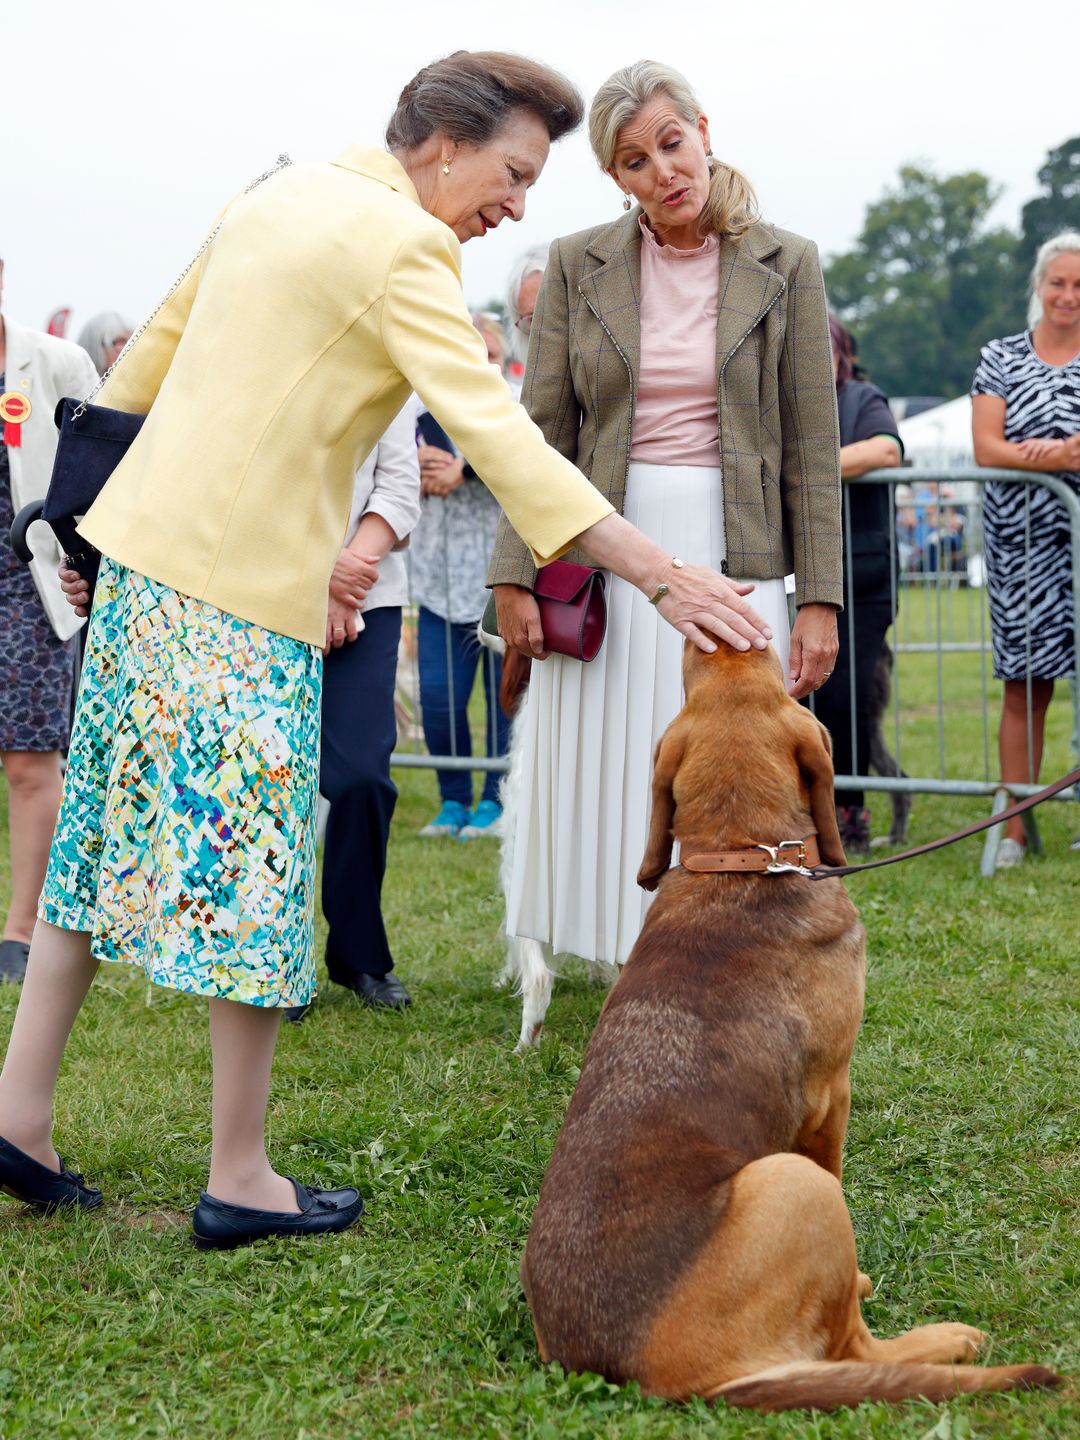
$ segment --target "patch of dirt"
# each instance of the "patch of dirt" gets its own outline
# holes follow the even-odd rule
[[[1053,1173],[1060,1169],[1071,1169],[1080,1166],[1080,1152],[1066,1152],[1057,1155],[1040,1157],[1037,1162],[1039,1166],[1044,1172]]]
[[[115,1220],[127,1229],[144,1231],[148,1229],[156,1234],[164,1233],[178,1228],[186,1228],[190,1226],[190,1213],[185,1211],[165,1210],[145,1211],[131,1206],[114,1204],[108,1208],[108,1218]]]

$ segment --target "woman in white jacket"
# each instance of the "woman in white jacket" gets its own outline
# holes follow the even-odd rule
[[[11,865],[11,901],[0,942],[0,981],[19,982],[23,978],[62,788],[60,754],[68,742],[74,660],[71,638],[83,623],[63,599],[56,573],[60,552],[44,526],[35,535],[36,558],[28,570],[12,552],[8,533],[12,518],[27,503],[44,497],[51,474],[57,434],[52,416],[59,398],[85,396],[98,378],[89,356],[76,345],[18,325],[0,314],[0,413],[4,418],[0,458],[0,758],[7,783]],[[0,294],[2,298],[3,264],[0,260]]]

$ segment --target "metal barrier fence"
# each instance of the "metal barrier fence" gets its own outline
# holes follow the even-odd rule
[[[1074,680],[1072,687],[1072,747],[1075,752],[1080,740],[1080,496],[1055,475],[976,468],[886,470],[844,482],[850,486],[884,485],[890,487],[890,568],[895,619],[888,640],[893,656],[888,714],[878,716],[878,726],[895,763],[893,774],[867,774],[869,757],[859,755],[854,712],[854,669],[850,681],[852,772],[836,776],[836,790],[991,797],[993,814],[1038,789],[1033,741],[1031,681],[1027,684],[1028,782],[1003,784],[997,760],[997,714],[990,701],[1000,682],[993,682],[983,529],[983,497],[988,483],[1045,488],[1061,501],[1067,515],[1072,553]],[[448,753],[435,755],[424,750],[416,644],[416,610],[406,610],[398,678],[399,745],[392,759],[393,766],[481,772],[506,770],[506,756],[468,753],[479,748],[492,752],[489,718],[485,745],[481,737],[482,707],[474,691],[464,736],[460,733],[461,697],[454,693],[453,647],[462,641],[447,624],[445,639],[450,709],[459,712]],[[485,668],[489,685],[497,692],[498,659],[474,639],[478,671]],[[992,873],[1002,832],[997,826],[989,832],[982,860],[983,874]],[[854,652],[857,600],[839,617]],[[1030,847],[1036,852],[1042,847],[1033,811],[1023,817]],[[845,565],[850,569],[854,547],[849,508],[844,539]],[[1029,647],[1034,633],[1029,587],[1023,627]],[[1025,556],[1030,552],[1030,505],[1025,503]],[[1058,800],[1080,800],[1067,792]]]
[[[983,499],[988,483],[1024,487],[1024,566],[1030,577],[1031,511],[1029,500],[1033,487],[1042,487],[1060,500],[1067,518],[1072,559],[1073,674],[1080,678],[1080,498],[1071,486],[1054,475],[980,468],[877,471],[846,483],[850,485],[887,485],[890,490],[890,546],[896,615],[889,642],[895,658],[888,723],[881,726],[890,739],[897,770],[905,769],[905,750],[918,756],[911,775],[837,775],[836,788],[948,795],[991,796],[993,814],[1039,789],[1034,742],[1032,681],[1026,685],[1027,781],[1002,783],[997,756],[997,714],[991,713],[992,659],[983,529]],[[933,734],[913,746],[911,732],[918,722],[909,708],[905,716],[905,691],[927,685],[926,667],[932,669],[932,693],[930,724]],[[981,867],[984,874],[992,874],[1003,832],[997,828],[988,832]],[[1073,753],[1080,743],[1080,685],[1074,682],[1071,696]],[[1021,627],[1029,653],[1035,632],[1029,584]],[[1042,849],[1034,811],[1023,816],[1029,846],[1036,854]],[[964,692],[977,685],[976,737],[970,735],[970,702],[964,714]],[[853,637],[856,611],[853,604],[839,619]],[[850,562],[853,541],[849,521],[844,557]],[[1066,793],[1057,798],[1067,803],[1080,797]],[[869,768],[857,755],[854,770]],[[924,763],[931,747],[934,763]]]

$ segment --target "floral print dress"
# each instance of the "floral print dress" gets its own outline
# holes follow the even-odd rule
[[[322,670],[322,654],[313,646],[263,629],[105,559],[98,578],[72,737],[65,789],[39,909],[40,918],[62,928],[90,933],[93,953],[102,959],[141,965],[152,982],[184,992],[267,1007],[301,1006],[314,996],[313,916]]]

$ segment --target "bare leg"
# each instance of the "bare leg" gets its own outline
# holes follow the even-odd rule
[[[1,938],[29,943],[34,932],[37,902],[43,885],[50,847],[62,793],[62,781],[59,752],[5,752],[0,756],[9,788],[9,825],[12,885],[10,906]]]
[[[296,1192],[291,1182],[273,1170],[265,1150],[265,1121],[273,1057],[282,1011],[214,998],[209,1003],[213,1065],[212,1156],[207,1191],[214,1199],[258,1209],[297,1213]]]
[[[40,920],[35,926],[28,967],[0,1078],[0,1135],[43,1165],[57,1169],[51,1133],[53,1097],[62,1057],[72,1027],[99,965],[91,955],[89,934],[60,929]]]
[[[1046,712],[1053,692],[1053,680],[1032,680],[1031,685],[1031,755],[1029,764],[1027,683],[1023,681],[1005,681],[999,747],[1002,779],[1007,782],[1036,784],[1041,767]],[[1006,837],[1023,844],[1025,840],[1022,817],[1015,817],[1006,824]]]

